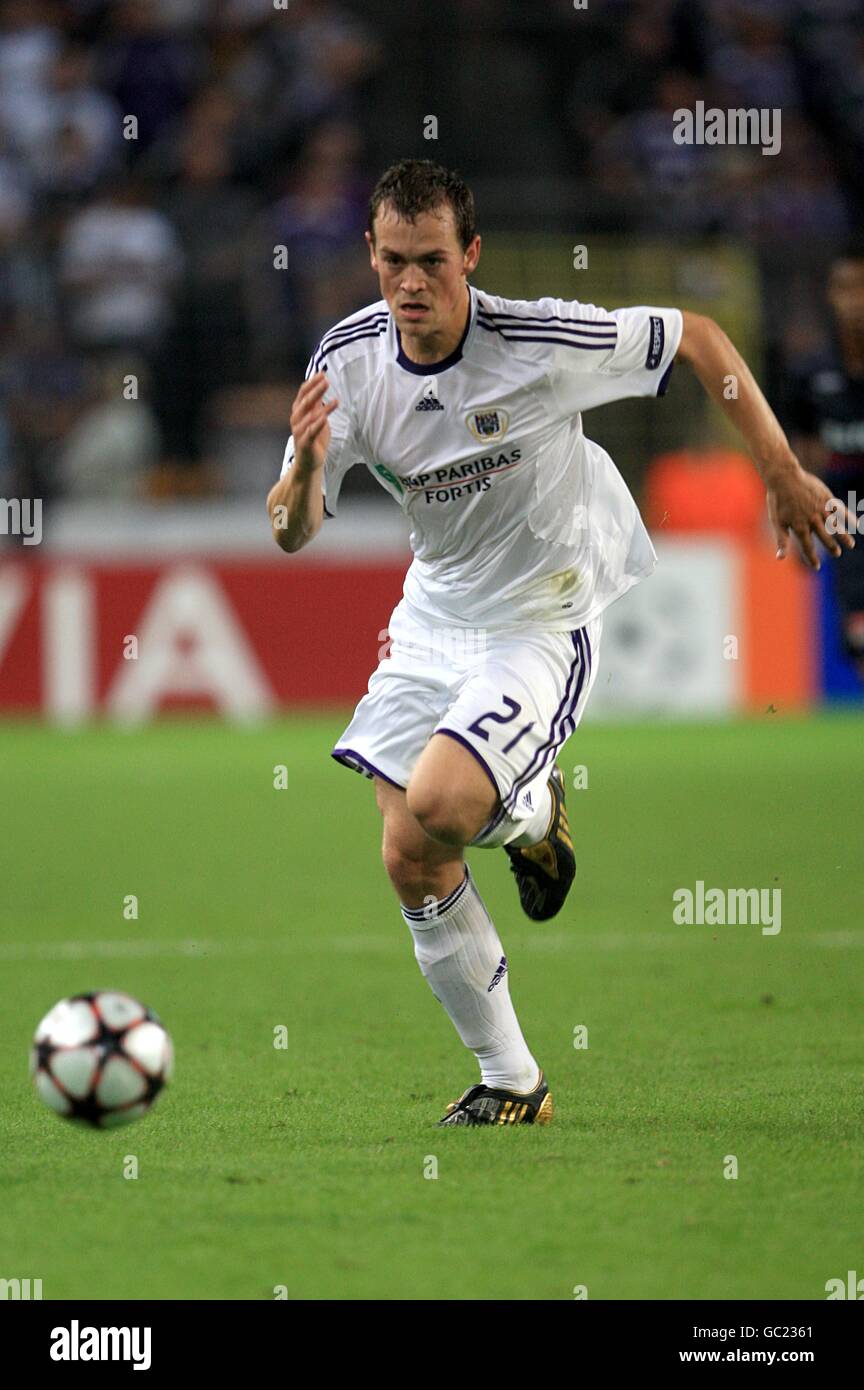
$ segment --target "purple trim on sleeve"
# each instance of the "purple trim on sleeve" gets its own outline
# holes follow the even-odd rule
[[[570,325],[584,325],[617,329],[617,323],[613,320],[600,320],[564,317],[555,315],[548,315],[543,317],[507,314],[482,308],[478,312],[486,315],[491,320],[509,320],[517,324],[521,323],[544,324],[555,322]]]
[[[667,390],[674,364],[674,357],[669,363],[658,384],[656,395],[660,397],[665,395]]]
[[[588,335],[584,338],[562,338],[549,333],[544,335],[505,332],[503,328],[495,324],[490,324],[478,319],[478,327],[499,334],[505,341],[532,343],[549,343],[555,345],[562,345],[586,351],[594,350],[607,351],[616,345],[617,339],[611,334],[605,337],[598,335]],[[508,324],[506,328],[516,327]]]

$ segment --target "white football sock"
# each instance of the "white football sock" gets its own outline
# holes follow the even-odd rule
[[[449,1015],[463,1043],[475,1053],[481,1069],[481,1080],[487,1085],[526,1093],[536,1087],[540,1070],[523,1037],[509,994],[506,958],[496,930],[466,865],[465,879],[451,894],[420,909],[401,908],[414,940],[417,961],[434,994]]]
[[[552,796],[547,781],[537,796],[538,804],[533,814],[527,819],[516,820],[499,812],[495,815],[470,843],[474,846],[482,848],[498,847],[508,844],[519,848],[539,844],[546,836],[552,813]]]

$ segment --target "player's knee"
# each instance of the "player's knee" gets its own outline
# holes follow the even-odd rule
[[[441,843],[464,847],[469,842],[475,832],[470,823],[465,809],[451,792],[429,787],[415,787],[409,783],[407,794],[407,807],[429,837]]]

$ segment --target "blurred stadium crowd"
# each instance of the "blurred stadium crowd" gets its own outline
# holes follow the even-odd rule
[[[861,221],[864,165],[864,28],[860,0],[594,0],[584,10],[566,0],[1,0],[0,22],[0,494],[52,497],[263,496],[281,459],[292,396],[320,332],[376,295],[362,242],[367,194],[382,167],[409,153],[456,164],[476,188],[481,230],[601,232],[672,237],[732,235],[753,249],[762,277],[769,391],[792,359],[815,348],[825,332],[821,277],[831,250]],[[701,100],[710,106],[782,109],[782,153],[772,158],[752,148],[678,145],[672,139],[672,112]],[[422,137],[426,113],[438,117],[439,139]]]

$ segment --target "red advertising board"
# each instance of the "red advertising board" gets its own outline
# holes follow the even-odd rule
[[[276,558],[272,560],[220,560],[171,558],[157,564],[78,561],[10,560],[0,561],[0,713],[38,713],[69,722],[103,715],[135,723],[167,708],[182,706],[214,710],[239,719],[255,719],[285,705],[349,704],[361,696],[377,660],[389,616],[401,593],[405,567],[397,564],[305,563]]]
[[[400,594],[408,558],[391,551],[373,563],[357,554],[323,557],[163,555],[149,561],[68,554],[32,559],[26,554],[0,561],[0,715],[33,714],[68,724],[97,717],[136,724],[171,708],[207,709],[237,720],[253,720],[286,709],[355,704],[387,646],[387,623]],[[729,539],[669,538],[660,546],[658,575],[606,611],[601,653],[605,677],[591,703],[599,717],[615,712],[723,715],[735,710],[806,709],[815,693],[816,620],[811,579],[795,562],[778,564],[770,548]]]

